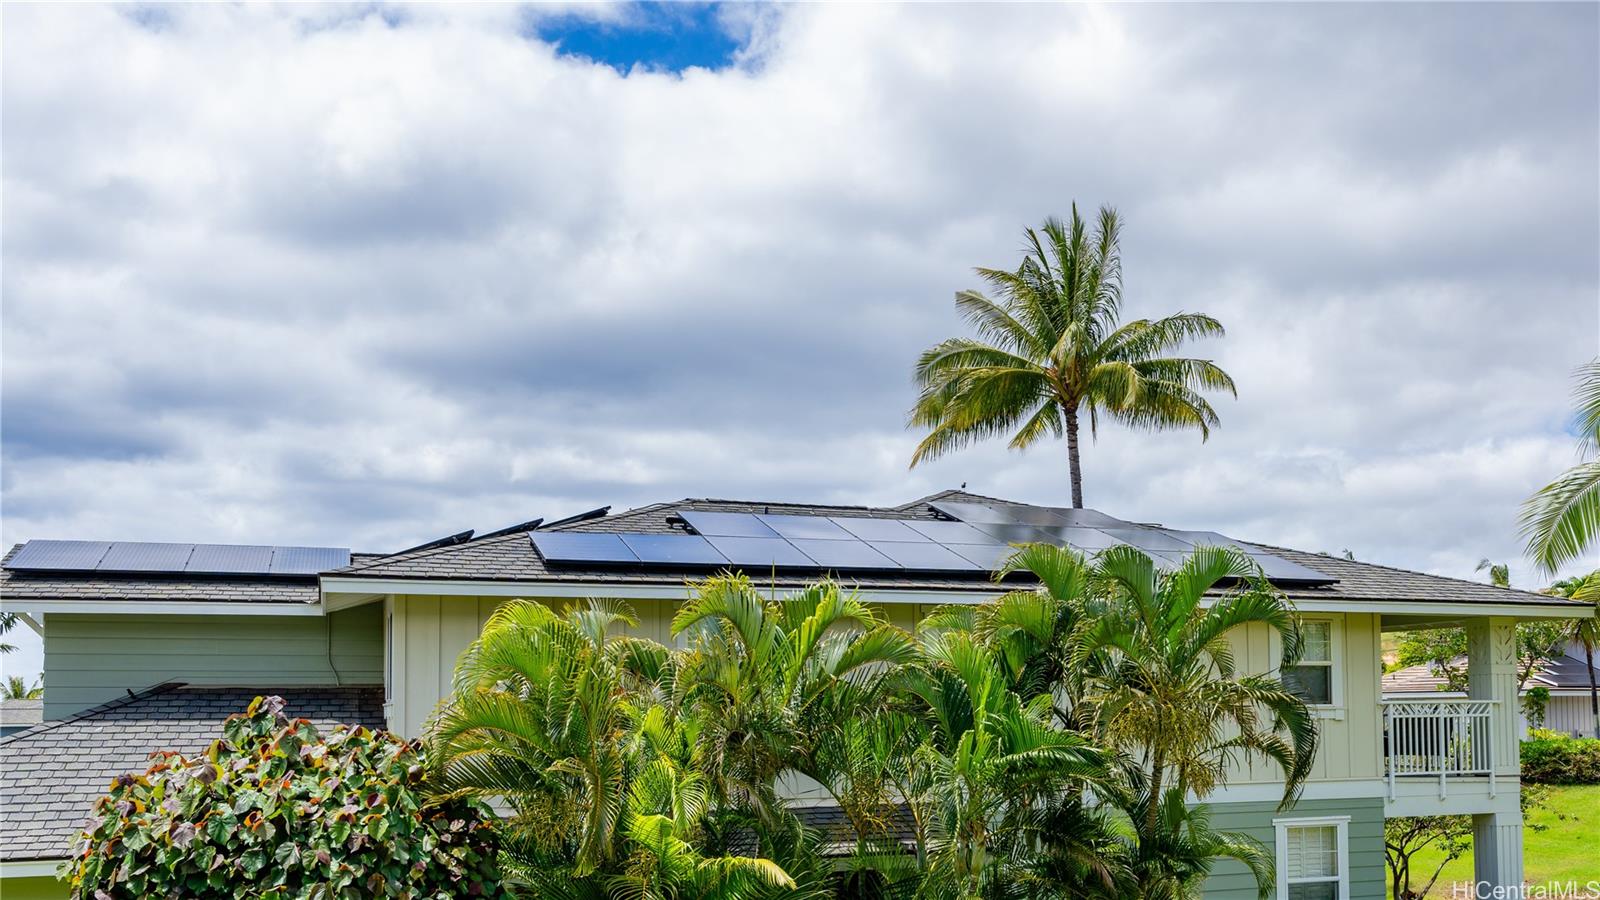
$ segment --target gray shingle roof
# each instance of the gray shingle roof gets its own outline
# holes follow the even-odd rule
[[[0,699],[0,728],[8,729],[18,729],[40,724],[43,720],[43,699]]]
[[[310,719],[324,731],[338,724],[359,724],[382,729],[382,687],[215,688],[165,685],[56,721],[49,721],[0,740],[0,861],[64,858],[92,806],[116,775],[146,771],[148,754],[161,749],[192,755],[202,753],[219,735],[226,717],[243,711],[255,696],[276,694],[286,699],[285,715]]]
[[[329,575],[333,578],[344,576],[381,578],[678,585],[696,573],[655,573],[564,567],[552,571],[538,556],[524,532],[437,549],[362,560]],[[1468,581],[1262,544],[1251,545],[1338,579],[1338,584],[1322,587],[1294,587],[1285,590],[1294,599],[1491,603],[1533,602],[1548,606],[1555,598]],[[682,510],[857,516],[903,519],[933,519],[939,517],[929,504],[941,500],[980,502],[997,500],[961,491],[945,491],[895,507],[874,507],[710,499],[690,499],[656,504],[559,527],[562,531],[657,533],[682,532],[672,519]],[[942,578],[915,575],[862,577],[851,582],[862,588],[919,589],[991,593],[994,585],[982,579]],[[760,580],[783,586],[803,585],[809,577],[781,574],[774,580],[763,575]]]

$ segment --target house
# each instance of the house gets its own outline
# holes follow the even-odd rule
[[[1600,680],[1600,655],[1592,673],[1581,643],[1574,640],[1566,644],[1561,655],[1540,665],[1527,679],[1519,696],[1524,702],[1531,688],[1544,687],[1550,694],[1543,718],[1542,727],[1578,737],[1589,737],[1595,735],[1595,717],[1590,686]],[[1452,698],[1465,696],[1457,691],[1451,691],[1444,676],[1424,663],[1399,669],[1385,675],[1383,679],[1383,695],[1391,699],[1415,699],[1420,694],[1433,698]],[[1525,704],[1519,710],[1519,730],[1523,735],[1533,723],[1527,722]]]
[[[1168,564],[1197,544],[1232,544],[1250,553],[1303,614],[1309,650],[1291,675],[1313,704],[1323,734],[1312,780],[1293,809],[1278,811],[1282,783],[1273,767],[1242,762],[1210,802],[1216,826],[1250,833],[1276,852],[1280,897],[1381,898],[1386,892],[1381,832],[1385,816],[1466,813],[1475,817],[1478,877],[1493,884],[1520,884],[1522,878],[1513,630],[1518,620],[1578,616],[1586,608],[1560,599],[1228,538],[1125,521],[1091,510],[1061,510],[948,491],[889,508],[683,499],[611,514],[607,508],[553,523],[529,522],[474,539],[466,533],[396,554],[353,554],[341,549],[31,541],[0,560],[0,593],[7,607],[41,628],[45,647],[45,723],[0,740],[0,874],[7,898],[61,896],[60,886],[49,881],[97,785],[138,766],[145,750],[198,748],[251,693],[282,693],[294,714],[378,724],[414,736],[448,689],[453,663],[496,607],[514,597],[557,603],[594,596],[624,599],[640,614],[639,634],[670,644],[669,621],[690,580],[723,569],[743,569],[780,592],[832,572],[908,630],[934,606],[981,602],[999,592],[989,573],[1014,542],[1049,541],[1092,551],[1127,542]],[[1468,697],[1383,699],[1380,677],[1383,632],[1464,624],[1470,637]],[[1262,627],[1234,634],[1236,662],[1244,669],[1271,672],[1279,653],[1275,637]],[[1256,889],[1242,866],[1220,865],[1207,886],[1210,897],[1253,897]],[[796,784],[795,801],[808,821],[825,828],[839,816],[817,792]]]
[[[0,738],[39,724],[43,719],[43,701],[39,699],[0,699]]]

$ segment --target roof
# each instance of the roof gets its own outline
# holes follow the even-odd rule
[[[115,776],[146,771],[149,753],[162,750],[198,755],[220,736],[222,724],[229,715],[243,711],[255,696],[277,694],[286,700],[286,714],[310,719],[322,730],[338,724],[359,724],[374,728],[384,727],[381,687],[192,687],[170,683],[114,701],[61,720],[50,721],[0,739],[0,861],[65,858],[95,799],[103,794]]]
[[[2,699],[0,703],[0,728],[16,728],[36,725],[43,721],[43,699]]]
[[[678,585],[705,572],[630,571],[613,568],[548,567],[533,548],[527,533],[516,533],[440,548],[360,560],[326,575],[325,580],[346,577],[428,580],[465,580]],[[1254,547],[1337,579],[1331,586],[1291,586],[1284,590],[1293,599],[1515,604],[1526,603],[1548,606],[1563,602],[1549,596],[1265,544],[1245,542]],[[675,518],[681,511],[766,512],[799,515],[868,517],[909,520],[943,518],[930,504],[941,501],[1016,503],[951,489],[897,506],[879,507],[698,498],[660,503],[558,526],[548,530],[620,533],[683,533]],[[850,579],[852,584],[867,589],[917,589],[990,594],[995,586],[984,578],[876,575]],[[814,575],[779,574],[774,578],[763,576],[762,582],[795,587],[815,579]]]
[[[270,577],[164,574],[83,573],[0,569],[0,596],[9,601],[21,600],[211,602],[294,604],[313,604],[319,601],[319,591],[315,577]],[[0,561],[0,566],[10,560],[23,545],[17,544]]]

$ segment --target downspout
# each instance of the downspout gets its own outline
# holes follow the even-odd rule
[[[332,613],[324,615],[326,626],[326,656],[329,669],[333,676],[335,685],[342,686],[341,676],[335,664],[332,643]]]

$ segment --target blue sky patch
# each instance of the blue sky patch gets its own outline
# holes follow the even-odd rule
[[[531,36],[555,46],[560,55],[589,59],[611,67],[624,75],[634,68],[677,73],[691,67],[719,69],[730,66],[743,43],[729,32],[720,16],[718,3],[671,3],[647,2],[631,4],[620,21],[599,21],[583,15],[567,14],[540,19],[532,23]]]

